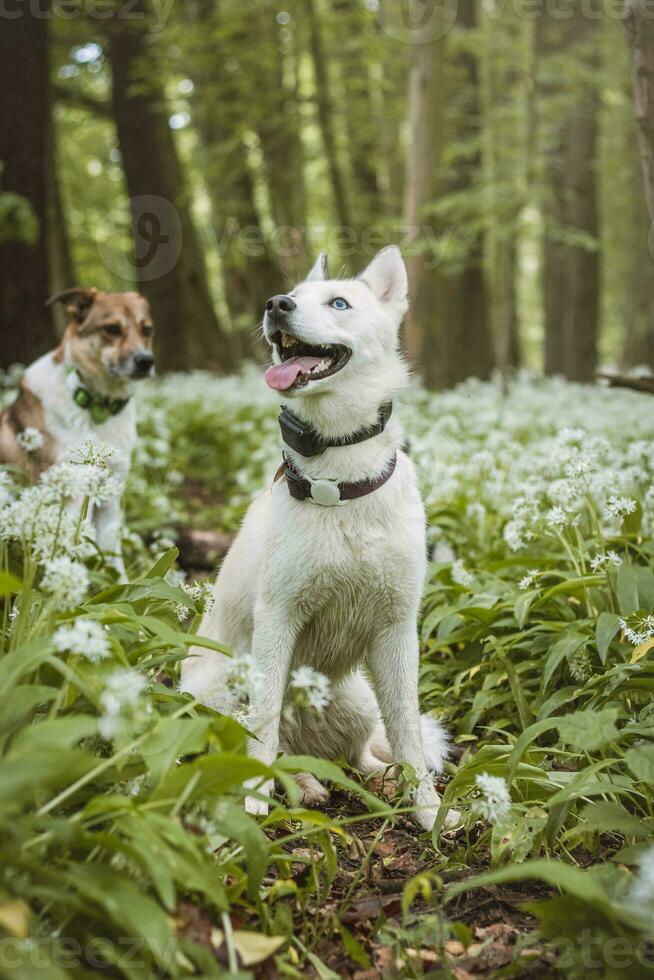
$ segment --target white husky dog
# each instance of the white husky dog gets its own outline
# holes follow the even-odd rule
[[[407,272],[397,247],[383,249],[356,280],[329,280],[325,256],[321,255],[306,280],[287,295],[273,297],[267,304],[263,327],[274,361],[266,373],[266,382],[294,406],[280,415],[286,464],[285,475],[252,504],[218,576],[215,605],[202,624],[200,632],[230,647],[236,655],[252,657],[261,681],[250,694],[251,755],[270,765],[279,751],[333,758],[342,756],[363,773],[378,771],[388,762],[406,763],[415,770],[414,813],[421,827],[431,830],[440,803],[429,771],[440,767],[447,752],[447,738],[437,722],[419,716],[417,620],[426,570],[425,517],[413,465],[403,451],[401,426],[390,414],[390,400],[407,383],[407,369],[398,351],[398,331],[407,306]],[[182,688],[227,714],[233,709],[227,682],[230,658],[194,647],[182,668]],[[283,711],[291,670],[306,665],[328,676],[333,700],[320,716],[310,710]],[[305,803],[325,802],[328,792],[313,776],[299,776]],[[245,803],[249,812],[267,813],[267,802],[251,796]],[[372,687],[359,670],[366,666]]]

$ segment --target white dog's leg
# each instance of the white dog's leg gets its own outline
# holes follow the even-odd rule
[[[248,751],[251,756],[269,766],[275,760],[279,746],[279,729],[284,696],[286,689],[296,633],[285,610],[268,605],[258,605],[255,611],[252,653],[256,671],[256,682],[250,694],[250,728],[258,738],[249,740]],[[265,814],[269,811],[267,803],[249,796],[245,803],[247,812]],[[259,790],[265,795],[271,795],[274,781],[269,780]],[[255,786],[259,780],[253,778],[246,785]]]
[[[121,537],[123,521],[122,507],[119,498],[111,498],[93,510],[93,519],[96,529],[96,538],[98,546],[104,553],[108,563],[118,572],[119,577],[122,582],[127,582],[127,575],[123,560]]]
[[[418,785],[414,793],[414,802],[417,807],[415,818],[422,828],[432,830],[441,800],[435,790],[425,762],[418,698],[418,664],[419,654],[414,620],[390,628],[386,633],[378,638],[369,655],[369,664],[380,709],[393,756],[393,761],[408,764],[414,769],[418,780]]]
[[[304,806],[316,806],[327,803],[330,797],[329,790],[321,784],[319,780],[311,774],[302,772],[296,774],[294,777],[300,788],[302,793],[301,802]]]

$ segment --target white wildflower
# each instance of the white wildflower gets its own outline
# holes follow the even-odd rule
[[[100,703],[103,713],[100,717],[98,723],[100,734],[107,739],[115,737],[121,729],[121,721],[123,716],[133,711],[138,705],[141,694],[147,684],[146,678],[132,669],[120,669],[111,674],[100,697]]]
[[[72,461],[78,464],[106,467],[110,460],[114,459],[117,455],[116,448],[102,443],[92,435],[81,444],[71,449],[69,454]]]
[[[624,618],[620,619],[620,625],[628,642],[630,642],[634,647],[646,642],[654,636],[654,616],[649,615],[645,617],[640,617],[632,616],[627,619]]]
[[[34,453],[43,447],[45,439],[42,433],[35,427],[28,426],[21,432],[16,435],[16,440],[21,448],[28,453]]]
[[[474,582],[474,577],[465,567],[463,561],[458,560],[453,563],[451,571],[452,578],[455,583],[463,587],[470,588]]]
[[[502,822],[508,815],[511,805],[511,799],[509,787],[503,778],[490,775],[486,773],[481,773],[476,776],[475,782],[482,795],[481,799],[475,801],[475,809],[478,814],[490,823],[494,824]]]
[[[60,556],[44,563],[44,573],[42,581],[42,589],[51,594],[58,609],[65,610],[73,609],[81,603],[86,595],[89,587],[89,573],[85,566],[65,556]]]
[[[295,703],[301,707],[310,707],[321,712],[331,701],[331,690],[328,678],[323,674],[306,665],[297,668],[291,673],[290,686],[296,692]]]
[[[536,581],[539,573],[539,569],[531,569],[521,578],[518,584],[518,589],[525,590],[531,587]]]
[[[565,512],[561,506],[555,506],[548,511],[545,517],[546,524],[551,527],[556,528],[564,527],[570,523],[570,515]]]
[[[595,572],[601,571],[609,565],[618,566],[622,563],[622,559],[615,550],[609,549],[605,554],[597,553],[590,561],[591,570]]]
[[[69,652],[81,655],[90,661],[95,663],[110,657],[110,645],[106,630],[97,621],[80,618],[70,625],[61,625],[54,634],[53,641],[56,649],[60,652]]]
[[[605,508],[605,515],[607,519],[612,519],[621,520],[629,514],[635,512],[637,506],[636,501],[631,498],[624,496],[611,496],[608,501]]]

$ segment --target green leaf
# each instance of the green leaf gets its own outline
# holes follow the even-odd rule
[[[6,596],[20,592],[23,586],[23,584],[21,580],[11,573],[7,571],[0,571],[0,596]]]
[[[518,626],[522,629],[526,624],[529,614],[530,609],[534,601],[540,594],[540,590],[531,590],[521,594],[516,601],[514,605],[514,613]]]
[[[623,561],[619,567],[617,573],[617,590],[618,604],[620,612],[623,616],[629,615],[636,612],[640,607],[638,588],[638,574],[635,566],[627,561]]]
[[[174,563],[179,555],[179,551],[177,547],[172,547],[159,557],[155,563],[143,577],[144,580],[153,579],[163,579]]]
[[[637,779],[644,781],[650,785],[654,784],[654,744],[647,742],[642,742],[635,745],[628,750],[625,757],[630,770],[635,775]]]
[[[566,632],[563,636],[559,637],[552,646],[544,668],[542,682],[542,691],[546,690],[555,671],[564,660],[568,660],[587,644],[589,638],[576,632]]]
[[[619,712],[614,707],[601,710],[581,710],[557,720],[557,725],[561,739],[567,744],[575,748],[590,752],[597,751],[618,738],[618,732],[615,722]]]
[[[603,665],[606,664],[608,650],[611,642],[620,630],[620,617],[615,614],[607,612],[601,612],[598,618],[596,628],[596,640],[599,656]]]
[[[198,753],[204,750],[211,721],[207,718],[182,718],[164,717],[158,719],[154,727],[148,734],[141,747],[140,751],[156,783],[174,765],[177,758],[189,754]]]
[[[610,915],[615,911],[601,883],[589,873],[561,862],[537,860],[481,874],[446,887],[445,900],[446,904],[458,895],[471,889],[493,885],[532,880],[540,880],[573,896],[579,900],[596,906]]]

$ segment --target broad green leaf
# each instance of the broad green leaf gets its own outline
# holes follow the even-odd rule
[[[624,616],[637,612],[640,606],[638,587],[638,575],[636,567],[628,561],[623,561],[619,567],[617,573],[617,588],[618,602],[620,613]]]
[[[626,753],[625,757],[629,768],[636,778],[654,786],[654,743],[642,742],[631,747]]]
[[[581,710],[557,719],[557,725],[561,739],[567,744],[575,748],[590,752],[597,751],[617,738],[618,732],[615,723],[619,713],[614,707],[601,710]]]
[[[555,641],[551,648],[544,668],[542,682],[542,691],[546,690],[555,671],[564,660],[568,660],[587,644],[588,638],[581,634],[574,632],[567,632]]]
[[[18,593],[22,590],[23,584],[21,580],[11,573],[7,571],[0,571],[0,596],[6,596]]]
[[[596,627],[596,640],[598,651],[602,664],[606,664],[608,649],[611,642],[620,630],[620,617],[615,614],[607,612],[603,612],[599,615]]]

